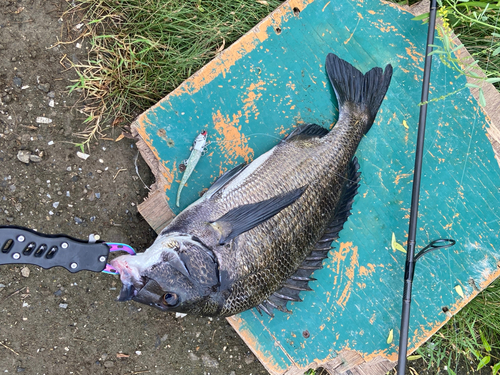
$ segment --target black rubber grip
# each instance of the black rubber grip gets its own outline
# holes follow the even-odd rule
[[[46,269],[58,266],[62,267],[72,272],[76,272],[84,270],[100,272],[105,268],[109,251],[109,247],[103,242],[91,243],[63,235],[50,235],[42,234],[26,228],[14,226],[0,226],[0,265],[11,264],[30,264],[39,266]]]

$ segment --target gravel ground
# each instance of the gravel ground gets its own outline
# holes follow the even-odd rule
[[[20,225],[50,234],[62,233],[86,240],[90,234],[98,234],[103,240],[128,243],[141,252],[154,240],[155,234],[137,212],[137,206],[148,193],[135,171],[134,160],[138,153],[133,141],[126,139],[114,143],[121,131],[108,132],[105,138],[92,142],[88,159],[78,158],[73,133],[84,129],[84,115],[78,112],[79,93],[68,94],[68,87],[77,74],[64,66],[65,59],[85,61],[85,45],[79,46],[77,42],[56,45],[58,40],[68,40],[76,35],[75,30],[68,33],[77,23],[66,17],[59,19],[70,4],[60,0],[2,0],[0,17],[0,225]],[[86,272],[72,274],[61,268],[46,270],[33,266],[5,266],[0,266],[0,372],[35,374],[137,374],[141,373],[176,374],[263,374],[267,373],[224,319],[214,319],[190,317],[179,318],[135,303],[120,303],[115,301],[121,284],[116,276]],[[138,170],[146,184],[152,184],[152,177],[145,163],[139,157]]]

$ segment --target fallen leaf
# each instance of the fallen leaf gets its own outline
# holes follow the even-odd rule
[[[396,241],[395,235],[393,232],[392,237],[391,245],[393,250],[397,250],[402,252],[405,253],[406,253],[406,251],[404,247],[397,242]]]
[[[393,341],[393,329],[390,329],[389,334],[387,340],[387,344],[391,344]]]
[[[124,138],[124,134],[122,133],[121,135],[116,138],[115,142],[117,142]]]
[[[413,356],[408,356],[407,359],[408,361],[417,360],[423,357],[420,355],[411,355]]]
[[[455,288],[454,288],[458,295],[459,294],[463,299],[465,296],[461,286],[460,285],[456,285]]]
[[[405,119],[404,121],[403,119],[403,123],[402,121],[403,126],[407,129],[409,129],[409,127]]]

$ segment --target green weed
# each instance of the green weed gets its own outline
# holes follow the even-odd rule
[[[84,113],[88,115],[88,128],[79,134],[87,145],[89,139],[100,134],[102,125],[117,124],[131,119],[157,102],[249,30],[282,3],[278,0],[258,1],[234,0],[183,0],[78,0],[74,10],[84,10],[86,33],[90,49],[87,64],[74,64],[79,76],[69,90],[82,90],[85,95]]]

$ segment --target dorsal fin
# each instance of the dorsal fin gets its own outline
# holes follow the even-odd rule
[[[289,135],[283,139],[283,142],[288,142],[295,141],[300,139],[315,138],[313,137],[321,138],[330,132],[328,130],[316,124],[307,124],[299,126],[295,129]]]
[[[355,156],[348,167],[345,177],[346,179],[339,202],[330,222],[326,228],[323,237],[316,244],[295,273],[283,283],[283,286],[258,306],[258,311],[262,310],[272,317],[274,308],[284,312],[291,312],[286,308],[287,301],[301,301],[299,294],[301,290],[311,290],[308,285],[309,281],[316,280],[310,277],[315,270],[322,268],[322,262],[326,258],[331,247],[331,242],[338,239],[338,235],[350,215],[354,197],[357,193],[360,179],[359,164]]]

